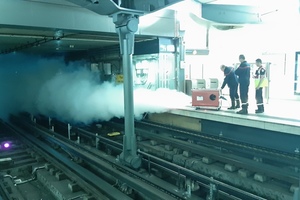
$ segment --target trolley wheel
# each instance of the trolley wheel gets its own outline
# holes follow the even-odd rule
[[[219,107],[218,106],[217,111],[220,111],[221,107]]]

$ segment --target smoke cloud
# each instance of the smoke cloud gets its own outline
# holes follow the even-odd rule
[[[52,59],[48,59],[29,55],[17,54],[11,54],[7,55],[0,55],[0,118],[7,120],[9,114],[17,113],[21,111],[25,111],[36,112],[36,105],[35,103],[42,84],[53,77],[57,73],[59,69],[65,67],[65,65],[62,58]]]
[[[105,82],[101,84],[97,75],[86,68],[82,67],[82,63],[76,63],[66,66],[62,58],[48,59],[23,56],[16,57],[12,62],[12,56],[6,57],[6,62],[2,62],[0,70],[1,77],[0,84],[0,90],[2,94],[0,98],[0,109],[2,118],[6,118],[11,113],[16,113],[22,111],[54,117],[67,122],[88,124],[95,121],[101,120],[105,121],[115,117],[124,117],[124,102],[123,85],[116,85],[113,83]],[[134,91],[134,115],[138,120],[145,112],[156,113],[164,112],[170,109],[180,108],[189,104],[192,98],[178,91],[161,88],[155,91],[137,87]]]

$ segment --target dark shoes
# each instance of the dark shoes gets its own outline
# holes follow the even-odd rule
[[[235,113],[239,114],[243,114],[247,115],[248,114],[248,110],[246,109],[242,109],[239,111]]]
[[[262,113],[264,113],[264,106],[263,105],[259,105],[257,110],[255,110],[256,115],[257,114]],[[242,109],[235,113],[240,114],[248,114],[248,110],[247,107],[242,107]],[[236,106],[235,108],[237,108]],[[230,109],[229,107],[228,109]]]
[[[239,111],[235,113],[239,114],[248,114],[248,110],[246,109],[242,109]],[[255,110],[256,115],[257,114],[262,113],[264,113],[264,110],[260,110],[259,109]],[[228,107],[228,109],[229,109],[229,108]]]
[[[264,111],[265,110],[256,109],[258,110],[255,110],[255,113],[259,114],[257,113],[263,113]]]
[[[228,110],[233,110],[239,108],[240,108],[240,101],[238,100],[231,100],[231,107],[228,108]]]
[[[257,113],[263,113],[264,111],[264,105],[258,105],[257,108],[259,109],[255,110],[255,113],[259,114]]]

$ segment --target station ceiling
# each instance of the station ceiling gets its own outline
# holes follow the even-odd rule
[[[84,51],[90,49],[103,47],[111,45],[118,44],[118,40],[117,36],[113,35],[110,36],[106,35],[97,34],[93,35],[86,34],[82,34],[71,32],[64,32],[64,36],[60,38],[55,39],[55,30],[38,30],[34,29],[30,30],[17,27],[12,28],[0,28],[0,53],[5,54],[11,53],[15,51],[18,51],[34,53],[60,52]]]
[[[17,51],[36,53],[72,52],[73,51],[84,51],[94,49],[104,48],[108,46],[117,45],[119,43],[117,34],[111,31],[111,33],[101,32],[101,27],[97,29],[92,30],[94,19],[88,20],[85,21],[82,30],[77,30],[76,21],[68,23],[63,21],[64,17],[59,18],[60,12],[63,17],[64,11],[66,16],[77,18],[73,16],[75,12],[71,13],[65,12],[69,10],[77,11],[82,15],[86,14],[82,11],[78,10],[83,8],[67,0],[23,0],[19,1],[3,0],[0,3],[0,13],[4,13],[3,7],[1,3],[9,6],[5,8],[7,12],[15,13],[16,2],[23,5],[33,3],[37,6],[36,8],[43,7],[50,8],[59,7],[61,10],[57,12],[50,13],[46,13],[48,17],[52,15],[54,20],[49,19],[48,23],[53,25],[48,27],[42,23],[39,19],[32,18],[31,22],[14,23],[16,21],[22,21],[22,17],[26,18],[27,16],[18,13],[18,19],[7,19],[7,23],[4,18],[0,19],[0,54],[5,54]],[[194,0],[204,5],[213,4],[234,5],[239,1],[229,0]],[[33,12],[37,13],[35,18],[43,18],[45,15],[42,10],[37,9],[29,12],[25,10],[24,13],[28,13]],[[148,36],[136,35],[136,41],[147,40],[153,38],[153,36]],[[240,3],[244,5],[251,1],[239,0]],[[70,28],[61,32],[61,28],[65,25]],[[111,19],[104,19],[103,26]],[[7,11],[10,5],[10,3],[12,11]],[[34,28],[31,23],[38,24]],[[55,23],[60,24],[55,28]],[[87,10],[86,13],[91,14]],[[113,25],[110,29],[114,29]]]

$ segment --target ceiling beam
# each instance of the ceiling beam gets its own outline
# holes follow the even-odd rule
[[[237,5],[233,5],[211,4],[202,4],[202,16],[204,19],[218,23],[227,24],[254,24],[261,23],[259,8],[254,6]]]
[[[115,32],[115,28],[113,23],[111,19],[107,16],[102,16],[83,8],[76,6],[64,6],[56,4],[52,4],[39,2],[27,1],[22,1],[0,0],[0,11],[1,15],[0,20],[0,27],[10,27],[15,26],[19,27],[34,28],[51,29],[56,30],[60,29],[65,30],[85,32]]]
[[[136,13],[140,15],[144,14],[142,13],[147,13],[156,11],[164,8],[171,5],[185,0],[167,0],[169,1],[161,0],[121,0],[123,1],[115,0],[67,0],[65,1],[71,2],[77,5],[85,8],[101,15],[110,15],[122,12],[123,13]]]
[[[0,0],[0,11],[1,15],[0,20],[0,27],[4,28],[16,28],[38,30],[54,30],[52,31],[62,30],[66,32],[89,34],[90,33],[111,33],[116,34],[115,26],[112,19],[106,15],[101,15],[87,9],[71,3],[66,4],[68,5],[38,1],[29,1],[21,0],[17,1],[7,0]],[[175,30],[175,16],[174,12],[167,11],[163,12],[153,12],[148,15],[142,16],[141,17],[139,29],[136,35],[147,35],[173,37]],[[158,29],[159,25],[161,27],[165,27],[165,30]],[[153,32],[154,29],[161,30],[160,32]],[[67,1],[61,0],[63,3]],[[154,24],[149,22],[157,22]],[[1,28],[0,29],[1,34]]]

